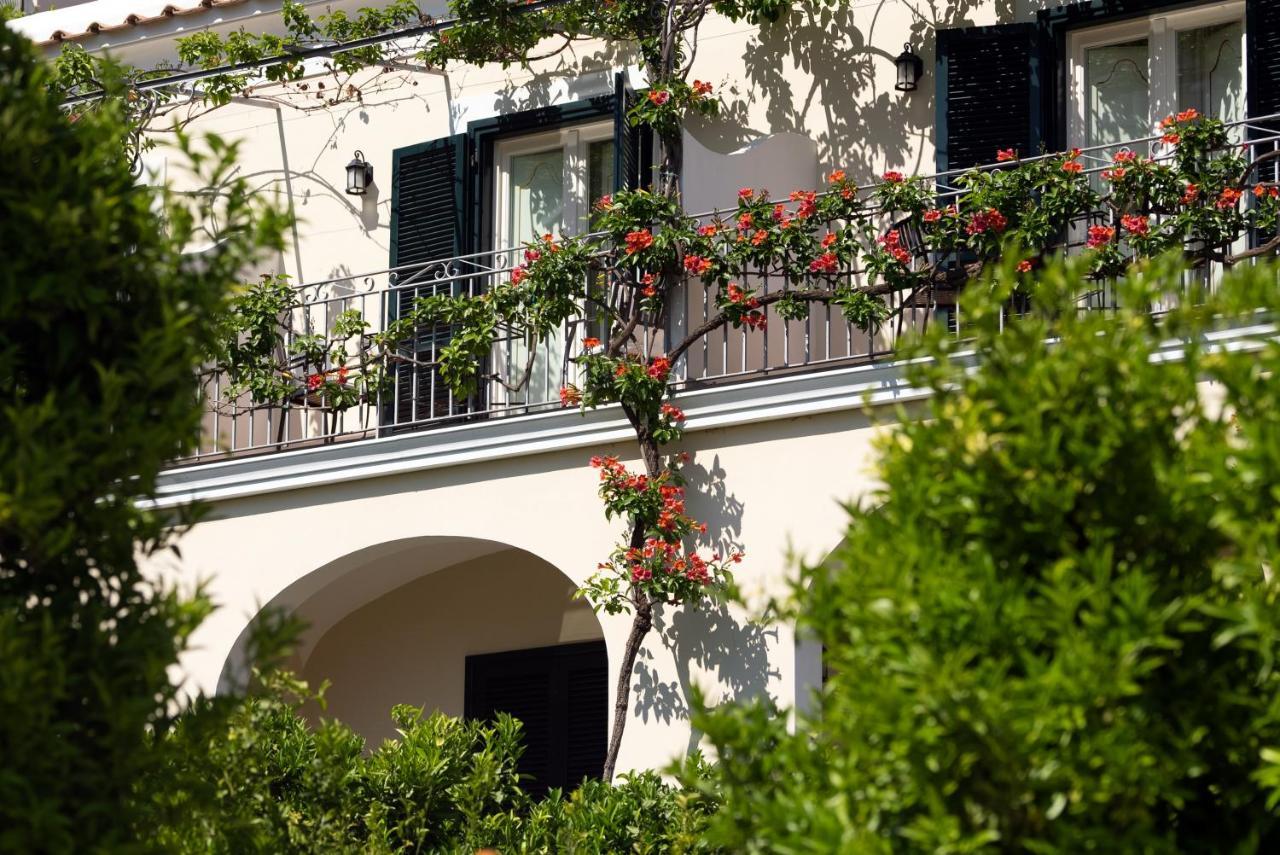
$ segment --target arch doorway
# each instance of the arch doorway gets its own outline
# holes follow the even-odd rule
[[[608,661],[601,625],[587,603],[572,596],[576,586],[564,573],[538,556],[505,544],[468,538],[417,538],[362,551],[315,572],[319,580],[302,580],[279,597],[311,626],[295,655],[294,669],[314,687],[327,682],[325,717],[341,720],[362,735],[371,747],[396,735],[389,713],[395,704],[410,704],[450,715],[486,719],[505,711],[523,721],[526,747],[520,765],[535,793],[552,786],[574,787],[585,777],[600,777],[607,735]]]

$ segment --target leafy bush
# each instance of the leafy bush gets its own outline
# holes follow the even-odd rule
[[[712,839],[734,852],[1085,852],[1275,851],[1280,841],[1280,677],[1276,669],[1280,621],[1275,573],[1280,553],[1280,343],[1260,336],[1242,350],[1211,350],[1209,334],[1279,307],[1274,266],[1232,271],[1210,304],[1153,317],[1147,312],[1159,295],[1186,288],[1183,267],[1167,259],[1134,271],[1118,285],[1126,309],[1114,314],[1078,310],[1081,265],[1052,264],[1037,278],[1029,315],[1015,321],[1004,310],[1017,277],[1011,263],[989,287],[971,289],[965,310],[977,338],[969,343],[935,335],[915,379],[932,390],[925,418],[907,415],[883,442],[875,506],[853,509],[844,543],[827,564],[804,569],[790,610],[823,646],[829,675],[817,710],[788,734],[782,717],[762,705],[707,715],[700,720],[719,756],[716,778],[724,808],[712,819]],[[970,371],[958,351],[976,346],[978,369]]]
[[[270,677],[263,693],[238,705],[227,724],[219,715],[206,722],[201,710],[193,711],[167,739],[177,759],[161,779],[148,786],[150,814],[145,821],[164,850],[174,852],[411,852],[470,853],[489,846],[505,853],[705,852],[701,833],[713,805],[701,797],[663,783],[654,772],[625,776],[615,787],[593,780],[567,797],[557,790],[535,803],[521,788],[516,764],[522,750],[520,724],[505,715],[492,725],[461,720],[402,705],[391,712],[400,735],[367,752],[363,739],[335,720],[312,726],[299,713],[308,694],[304,685],[283,676]]]
[[[136,558],[163,549],[177,521],[140,509],[155,494],[158,471],[195,440],[201,414],[194,377],[232,283],[262,247],[280,247],[281,220],[272,210],[251,204],[246,185],[229,173],[235,149],[215,139],[191,155],[201,178],[224,189],[217,197],[179,197],[140,185],[131,173],[120,97],[75,117],[62,112],[50,72],[25,39],[0,26],[0,146],[11,155],[0,160],[0,458],[0,851],[137,851],[132,791],[163,760],[145,746],[146,732],[166,729],[176,693],[167,670],[209,606],[143,579]],[[214,241],[197,263],[183,253],[187,245]]]

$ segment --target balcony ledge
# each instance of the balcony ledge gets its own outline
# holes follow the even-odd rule
[[[492,419],[470,424],[177,468],[161,474],[158,497],[150,506],[165,509],[193,501],[219,502],[326,485],[579,448],[597,449],[633,438],[632,429],[615,405],[582,414],[577,409]],[[842,411],[879,408],[926,398],[929,390],[911,385],[906,378],[907,359],[889,362],[830,369],[686,390],[677,399],[687,415],[687,433]],[[1230,326],[1205,337],[1210,348],[1234,351],[1259,349],[1264,339],[1277,336],[1277,324],[1260,318],[1255,324]],[[1177,340],[1164,342],[1153,358],[1158,361],[1180,358],[1184,344]],[[973,351],[957,354],[956,363],[971,369],[977,363]]]

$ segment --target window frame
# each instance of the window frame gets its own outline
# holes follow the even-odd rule
[[[561,149],[564,153],[563,209],[560,235],[570,236],[580,234],[589,216],[589,154],[592,143],[611,141],[616,145],[614,122],[608,119],[576,123],[550,131],[514,135],[495,142],[491,161],[492,179],[492,193],[489,199],[492,211],[490,240],[494,249],[507,250],[517,248],[521,243],[520,239],[513,240],[509,233],[511,210],[511,159],[517,155],[542,153]]]
[[[1242,103],[1247,105],[1248,67],[1246,5],[1244,0],[1232,0],[1195,7],[1154,12],[1134,18],[1073,29],[1066,34],[1067,73],[1066,116],[1067,146],[1083,146],[1086,140],[1087,124],[1085,112],[1087,107],[1085,51],[1090,48],[1119,43],[1145,37],[1148,42],[1148,69],[1150,114],[1148,120],[1150,132],[1154,133],[1160,118],[1181,109],[1177,97],[1177,32],[1184,30],[1237,21],[1241,23],[1241,71],[1245,89],[1242,93]]]

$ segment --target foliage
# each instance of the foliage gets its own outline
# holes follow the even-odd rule
[[[373,400],[390,385],[398,344],[410,331],[408,318],[387,324],[375,333],[359,309],[340,309],[323,332],[312,331],[312,312],[305,306],[302,296],[285,275],[263,275],[258,282],[248,285],[235,295],[221,318],[207,357],[211,365],[225,373],[228,383],[223,395],[230,402],[247,395],[253,405],[273,404],[281,407],[312,400],[319,406],[339,411]]]
[[[239,704],[226,726],[205,727],[199,711],[184,718],[180,728],[165,738],[174,748],[175,761],[152,792],[147,819],[161,848],[170,852],[386,852],[472,853],[489,846],[505,853],[709,852],[700,835],[714,803],[663,783],[654,772],[625,777],[615,786],[590,781],[568,796],[554,789],[542,800],[533,800],[521,787],[516,765],[522,750],[520,724],[504,714],[493,724],[465,721],[403,705],[391,711],[399,736],[369,750],[360,736],[335,720],[313,725],[302,716],[303,703],[323,704],[323,698],[286,674],[267,676],[262,693]]]
[[[1280,307],[1274,265],[1235,269],[1206,303],[1192,290],[1182,308],[1152,316],[1148,306],[1189,280],[1177,258],[1143,262],[1118,283],[1123,310],[1079,313],[1075,302],[1091,260],[1049,264],[1035,277],[1028,314],[1010,318],[1007,299],[1027,282],[1015,271],[1016,256],[964,298],[974,340],[961,343],[939,331],[926,342],[914,379],[931,391],[925,419],[906,413],[881,443],[880,490],[862,507],[852,507],[844,543],[826,563],[803,568],[786,611],[823,650],[827,678],[814,710],[788,732],[785,716],[760,705],[698,717],[719,758],[716,777],[724,807],[712,822],[711,839],[734,852],[1272,851],[1280,838],[1279,592],[1274,575],[1280,551],[1280,436],[1274,414],[1280,405],[1280,342],[1256,337],[1248,349],[1214,349],[1213,333]],[[976,371],[960,352],[977,349]]]
[[[25,39],[0,26],[0,143],[12,153],[0,166],[0,244],[6,248],[0,279],[0,589],[0,848],[9,851],[110,851],[132,845],[136,832],[131,790],[151,775],[164,758],[146,749],[145,733],[166,730],[177,699],[167,671],[210,605],[141,576],[137,559],[160,552],[191,514],[169,518],[147,510],[162,466],[195,442],[201,414],[194,374],[211,340],[230,285],[261,248],[279,248],[282,222],[275,210],[252,202],[245,184],[231,175],[235,147],[211,137],[203,148],[179,139],[199,176],[222,191],[219,195],[182,197],[136,184],[119,142],[126,131],[121,98],[90,114],[69,116],[60,109],[51,73]],[[196,256],[184,254],[187,247],[210,242],[214,247]]]
[[[413,0],[395,0],[380,8],[362,7],[352,15],[339,8],[311,18],[301,3],[286,1],[281,8],[286,31],[283,36],[266,33],[250,33],[242,28],[223,35],[210,30],[202,30],[178,40],[178,57],[185,64],[195,68],[214,70],[230,65],[253,64],[271,58],[286,57],[310,46],[358,40],[391,31],[421,19],[421,14]],[[215,105],[227,104],[233,96],[241,94],[260,76],[270,83],[294,82],[308,74],[303,59],[292,59],[266,66],[260,72],[219,74],[202,81],[205,97]],[[332,73],[350,75],[366,67],[384,63],[390,56],[391,45],[383,43],[337,53],[326,60]],[[344,98],[358,98],[358,87],[339,87],[329,93],[321,82],[314,93],[314,98],[331,105]]]
[[[743,555],[735,553],[724,561],[718,553],[707,559],[684,544],[694,533],[705,533],[708,528],[685,513],[685,489],[677,467],[667,466],[655,478],[631,473],[614,457],[593,457],[590,464],[600,470],[600,493],[608,518],[621,517],[628,520],[630,530],[642,533],[642,542],[617,549],[609,561],[599,565],[600,572],[590,578],[579,593],[605,612],[615,614],[635,608],[638,600],[661,602],[676,605],[714,597],[732,583],[728,564],[740,562]]]

